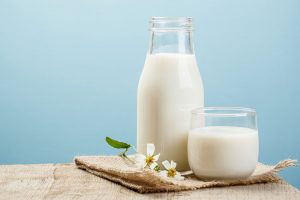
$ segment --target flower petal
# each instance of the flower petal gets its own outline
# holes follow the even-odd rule
[[[143,163],[146,157],[142,154],[135,154],[135,155],[134,159],[136,163]]]
[[[160,170],[159,175],[163,177],[167,177],[167,173],[169,173],[165,170],[162,171],[161,172]]]
[[[171,161],[171,168],[175,169],[177,164],[175,164],[177,163],[172,160]]]
[[[153,160],[155,161],[159,161],[158,160],[160,156],[160,154],[156,154],[158,155],[153,156]]]
[[[155,168],[158,164],[155,162],[154,162],[150,165],[150,169],[154,170]]]
[[[177,172],[177,173],[174,177],[175,180],[184,180],[184,177],[180,175],[181,174]]]
[[[155,145],[153,144],[147,144],[147,156],[153,156],[155,149]]]
[[[142,154],[135,154],[134,156],[135,166],[139,168],[144,168],[145,166],[144,167],[145,163],[145,159],[146,157]]]
[[[168,160],[166,160],[162,162],[162,164],[168,171],[171,167],[171,166]]]

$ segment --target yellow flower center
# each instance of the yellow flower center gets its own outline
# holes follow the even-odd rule
[[[168,172],[167,176],[170,177],[174,177],[176,174],[176,170],[172,168],[168,170]]]
[[[154,157],[152,156],[147,156],[145,160],[145,161],[147,164],[147,166],[149,166],[153,163],[154,159]]]

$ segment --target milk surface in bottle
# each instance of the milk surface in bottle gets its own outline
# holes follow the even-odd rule
[[[187,141],[190,124],[190,110],[196,107],[203,107],[204,102],[202,82],[194,53],[192,38],[192,22],[191,18],[181,17],[183,18],[169,18],[155,17],[151,19],[150,38],[150,46],[146,58],[145,64],[140,79],[138,88],[137,109],[137,152],[146,154],[146,143],[154,143],[156,148],[156,153],[160,153],[160,157],[159,162],[166,160],[174,160],[177,164],[177,170],[181,171],[190,169],[188,164],[187,151]]]

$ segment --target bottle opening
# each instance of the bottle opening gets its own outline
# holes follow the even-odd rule
[[[193,30],[192,23],[192,18],[190,17],[152,17],[150,21],[150,30],[153,31],[191,31]]]

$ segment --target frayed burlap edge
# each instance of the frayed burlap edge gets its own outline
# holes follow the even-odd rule
[[[75,158],[75,162],[78,168],[85,170],[90,173],[120,184],[128,188],[141,193],[168,192],[174,192],[188,190],[192,190],[211,187],[220,187],[238,185],[247,185],[251,184],[275,182],[281,180],[279,176],[276,173],[285,168],[296,165],[296,160],[289,159],[281,161],[274,166],[263,165],[259,163],[256,170],[253,175],[246,179],[230,180],[222,181],[218,180],[212,181],[205,181],[197,179],[196,177],[192,175],[187,177],[184,181],[176,181],[173,179],[161,177],[157,173],[147,169],[143,170],[129,167],[128,165],[124,165],[125,161],[119,157],[115,156],[80,156]]]

